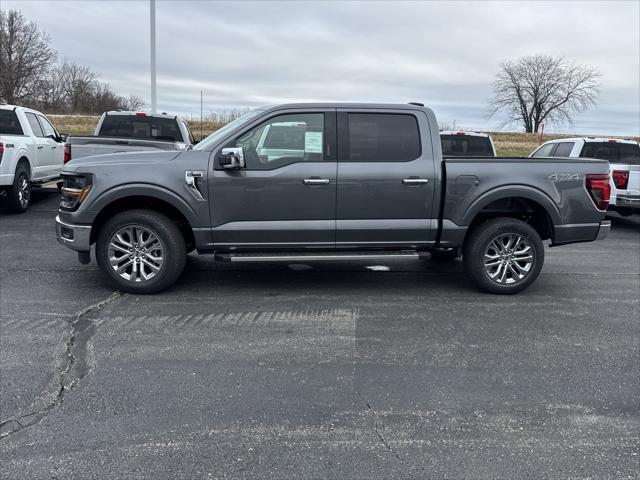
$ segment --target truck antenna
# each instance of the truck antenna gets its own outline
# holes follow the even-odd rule
[[[203,140],[203,92],[201,89],[201,93],[200,118],[200,134],[201,132],[200,140]]]

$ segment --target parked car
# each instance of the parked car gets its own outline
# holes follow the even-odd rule
[[[124,152],[152,150],[156,151],[171,150],[183,150],[195,143],[191,130],[185,120],[178,116],[163,114],[149,114],[141,112],[111,111],[103,114],[98,123],[93,136],[67,136],[66,141],[66,154],[68,159],[80,158],[90,156]]]
[[[530,157],[553,157],[592,158],[608,160],[610,166],[610,177],[611,195],[609,208],[625,216],[640,212],[640,146],[637,141],[607,138],[582,137],[553,140],[544,143],[532,153]]]
[[[42,113],[32,109],[12,105],[2,104],[0,108],[0,196],[9,209],[15,212],[22,213],[28,209],[31,198],[32,186],[41,184],[58,179],[63,166],[64,154],[64,143],[56,129]]]
[[[496,157],[496,152],[493,140],[489,134],[484,133],[460,131],[441,131],[440,136],[442,147],[442,152],[443,156],[484,157]]]
[[[603,220],[609,200],[608,165],[605,160],[563,159],[542,162],[535,159],[508,159],[443,158],[436,118],[431,109],[416,105],[332,104],[291,104],[253,110],[214,133],[189,151],[116,154],[75,160],[65,165],[63,194],[56,222],[57,241],[79,252],[79,261],[88,264],[93,243],[98,265],[118,289],[138,293],[155,293],[173,284],[182,273],[189,250],[213,254],[219,260],[235,262],[258,261],[303,261],[433,256],[453,258],[462,253],[465,270],[478,287],[487,292],[507,294],[524,290],[538,277],[544,261],[543,240],[549,239],[553,246],[599,239],[609,234],[610,222]],[[274,126],[285,130],[277,148],[285,151],[284,155],[259,153],[258,143]]]

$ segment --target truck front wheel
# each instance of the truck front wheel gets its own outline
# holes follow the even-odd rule
[[[174,284],[183,272],[186,261],[186,250],[184,238],[176,224],[163,214],[149,210],[130,210],[115,215],[100,230],[96,244],[96,257],[98,265],[118,289],[132,293],[155,293],[163,290]]]
[[[464,244],[463,259],[465,270],[476,286],[483,291],[496,294],[512,294],[520,292],[532,284],[538,276],[544,262],[544,246],[539,234],[532,226],[520,220],[512,218],[494,218],[478,225],[470,233]]]

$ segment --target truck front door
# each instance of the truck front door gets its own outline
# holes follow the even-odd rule
[[[338,141],[339,149],[336,227],[336,247],[366,246],[380,248],[418,247],[434,240],[437,224],[437,212],[434,208],[435,173],[434,156],[427,117],[423,112],[412,110],[338,109]]]
[[[213,220],[213,241],[216,249],[272,249],[335,248],[336,179],[337,166],[336,159],[335,109],[312,109],[303,111],[276,112],[269,118],[247,128],[213,152],[213,170],[210,183],[211,213]],[[234,170],[223,169],[220,162],[222,148],[243,148],[245,166]]]

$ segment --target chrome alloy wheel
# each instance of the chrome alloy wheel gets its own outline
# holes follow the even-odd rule
[[[17,184],[17,191],[18,201],[22,209],[26,209],[29,204],[31,193],[31,188],[28,177],[27,175],[23,173],[19,176]]]
[[[128,225],[117,230],[110,239],[108,249],[108,258],[111,266],[118,275],[124,279],[133,282],[143,282],[154,278],[161,270],[165,257],[165,248],[158,236],[147,228],[137,225]]]
[[[505,233],[497,236],[491,241],[485,251],[484,258],[484,265],[486,273],[490,279],[497,283],[502,285],[513,284],[518,282],[525,278],[533,266],[535,258],[533,249],[527,238],[521,235],[512,233]]]

